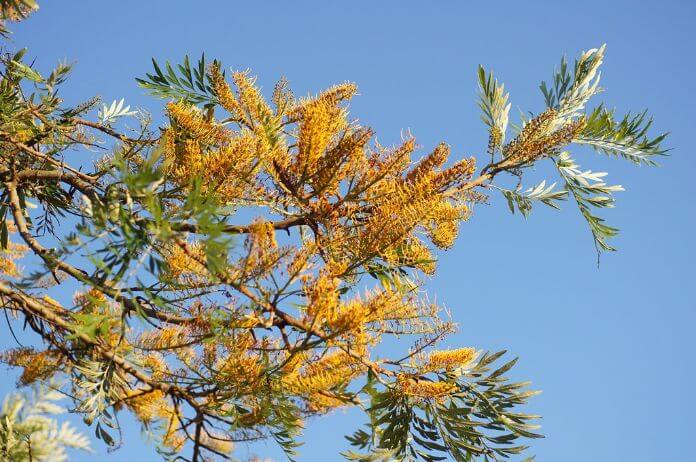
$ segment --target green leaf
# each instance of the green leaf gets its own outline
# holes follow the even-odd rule
[[[593,111],[586,120],[586,127],[572,141],[576,143],[588,145],[599,152],[609,155],[622,157],[636,164],[656,165],[652,157],[665,154],[666,150],[661,145],[667,135],[666,133],[650,138],[647,133],[653,123],[652,119],[647,117],[647,111],[633,115],[628,113],[618,122],[614,117],[614,111],[600,106]]]
[[[167,60],[164,65],[164,71],[153,57],[152,61],[154,74],[146,74],[146,78],[135,78],[139,85],[147,90],[153,95],[161,98],[182,100],[192,104],[200,104],[207,106],[217,104],[217,100],[209,84],[206,72],[206,64],[205,55],[201,56],[196,67],[192,67],[187,54],[182,63],[174,66]]]
[[[483,67],[479,66],[478,70],[479,90],[479,100],[478,104],[482,112],[481,119],[490,128],[491,137],[489,149],[491,154],[498,146],[503,145],[507,128],[511,103],[508,103],[509,94],[504,91],[504,85],[498,82],[494,77],[492,72],[487,74]]]
[[[14,75],[30,80],[37,83],[41,83],[45,81],[44,80],[40,73],[35,70],[29,66],[21,62],[17,61],[12,61],[11,66],[12,66],[11,71]]]
[[[620,185],[609,185],[605,183],[604,178],[607,174],[603,172],[594,172],[590,170],[582,171],[572,158],[568,152],[562,152],[554,162],[565,183],[566,188],[574,198],[583,217],[589,226],[598,252],[616,250],[607,241],[618,234],[618,229],[605,224],[603,219],[593,214],[592,208],[612,208],[614,204],[613,193],[624,190]]]

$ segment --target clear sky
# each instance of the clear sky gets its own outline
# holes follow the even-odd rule
[[[603,99],[620,112],[648,108],[655,117],[655,130],[672,132],[667,144],[673,149],[657,169],[640,167],[583,150],[576,153],[582,167],[610,171],[610,179],[628,190],[618,195],[618,206],[604,215],[623,232],[614,242],[620,252],[604,255],[598,269],[590,235],[573,204],[565,203],[562,213],[538,207],[528,220],[509,214],[501,196],[491,195],[490,206],[478,207],[472,220],[464,226],[455,248],[441,256],[438,278],[429,284],[429,293],[450,308],[461,329],[448,343],[494,350],[505,348],[521,358],[513,377],[530,380],[545,393],[533,400],[529,410],[543,415],[544,440],[531,442],[540,462],[691,460],[696,406],[692,397],[694,384],[695,256],[694,155],[687,139],[696,131],[694,72],[696,3],[685,1],[482,2],[428,1],[203,1],[41,1],[41,10],[23,24],[13,26],[12,47],[27,46],[42,71],[64,58],[77,64],[63,95],[71,104],[98,94],[108,101],[119,98],[161,116],[161,102],[146,96],[133,79],[150,70],[150,58],[178,60],[186,53],[220,58],[225,66],[253,70],[267,91],[284,74],[300,96],[346,80],[356,81],[361,92],[351,105],[352,115],[375,128],[383,145],[399,141],[402,130],[411,130],[425,150],[445,139],[459,156],[484,152],[487,136],[476,106],[476,65],[492,68],[511,92],[512,112],[544,110],[538,83],[549,78],[563,53],[573,59],[580,51],[608,43],[602,79]],[[359,421],[356,414],[341,412],[309,423],[300,461],[339,460],[337,453],[347,447],[343,436]],[[141,440],[138,427],[126,418],[124,428],[126,445],[104,460],[119,461],[158,460],[151,447]],[[254,454],[284,460],[272,443],[239,450],[239,456]],[[0,395],[14,388],[14,375],[2,375]],[[91,456],[75,455],[75,461],[96,460]],[[542,178],[545,170],[538,170],[530,178]]]

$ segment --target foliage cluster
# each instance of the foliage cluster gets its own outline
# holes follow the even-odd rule
[[[297,98],[282,79],[266,99],[249,72],[225,72],[220,61],[153,64],[154,70],[137,82],[164,101],[165,126],[155,129],[146,114],[118,101],[105,105],[95,98],[75,107],[66,107],[57,93],[70,71],[64,64],[45,75],[24,59],[26,51],[3,54],[0,72],[0,302],[6,317],[17,319],[42,340],[35,346],[4,351],[2,361],[22,369],[21,384],[59,380],[76,409],[107,445],[118,446],[118,412],[131,411],[151,435],[165,459],[201,461],[204,457],[232,459],[236,443],[272,438],[293,458],[305,420],[344,406],[363,408],[368,423],[347,438],[355,449],[344,454],[348,460],[499,460],[525,451],[524,438],[538,438],[536,416],[523,412],[526,401],[537,392],[505,378],[515,362],[474,348],[434,349],[456,327],[445,311],[426,297],[421,284],[436,273],[436,252],[454,246],[459,228],[491,191],[500,190],[513,210],[528,216],[535,201],[554,207],[571,196],[587,221],[599,251],[613,249],[608,241],[617,231],[596,215],[596,209],[614,206],[613,193],[622,189],[604,182],[605,173],[580,169],[568,147],[585,144],[604,154],[652,165],[665,135],[649,136],[650,120],[645,113],[620,117],[602,105],[588,110],[588,101],[599,92],[599,70],[606,50],[602,47],[582,53],[571,70],[564,59],[550,84],[541,84],[546,107],[509,128],[509,95],[491,73],[479,68],[480,106],[487,130],[489,163],[478,170],[474,158],[450,159],[450,147],[443,142],[419,158],[415,139],[408,137],[395,147],[374,142],[373,130],[352,120],[347,106],[358,87],[344,82],[312,96]],[[527,168],[546,161],[556,166],[559,178],[524,189],[521,184]],[[396,335],[412,345],[400,358],[380,357],[382,340]],[[73,163],[74,148],[103,153],[92,165]],[[3,2],[3,17],[14,19],[23,7],[15,2]],[[506,189],[495,182],[505,174],[520,178],[517,189]],[[59,303],[50,296],[77,286],[72,302]],[[27,270],[17,261],[29,254]],[[17,415],[12,406],[2,415]]]

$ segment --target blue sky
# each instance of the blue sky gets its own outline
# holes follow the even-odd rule
[[[530,410],[542,414],[545,439],[531,443],[539,461],[629,460],[633,462],[690,459],[696,406],[691,398],[694,370],[694,227],[696,220],[692,181],[695,164],[688,139],[694,132],[696,94],[693,86],[696,4],[684,1],[494,2],[353,1],[348,2],[122,1],[114,2],[73,1],[43,2],[41,10],[23,24],[13,26],[12,47],[26,46],[44,71],[63,58],[77,65],[63,95],[70,104],[98,95],[109,101],[119,98],[161,116],[161,102],[145,95],[133,80],[150,70],[150,58],[177,60],[203,52],[236,69],[251,68],[267,91],[284,74],[300,96],[348,79],[357,82],[361,91],[350,107],[353,115],[376,129],[382,144],[397,143],[403,130],[411,130],[425,150],[444,139],[458,156],[483,153],[487,138],[476,104],[476,65],[481,64],[495,71],[511,92],[512,112],[544,110],[538,82],[549,79],[560,57],[608,43],[600,97],[619,112],[648,108],[655,117],[655,131],[670,131],[670,153],[657,169],[637,166],[578,149],[576,158],[584,168],[609,171],[610,179],[628,190],[618,195],[618,206],[604,215],[623,232],[614,242],[620,252],[604,255],[598,269],[590,234],[570,202],[559,212],[538,207],[528,219],[510,215],[501,197],[492,194],[489,205],[479,207],[464,228],[454,249],[441,255],[438,278],[428,285],[429,294],[449,307],[461,330],[448,343],[494,350],[504,348],[521,358],[512,376],[533,381],[544,393],[533,401]],[[356,414],[342,412],[310,422],[300,460],[337,460],[336,454],[346,447],[343,437],[360,419]],[[105,460],[157,460],[133,423],[125,419],[126,445]],[[240,450],[239,455],[256,454],[283,460],[271,443]],[[0,382],[0,394],[14,389],[14,375]],[[546,170],[538,169],[526,181],[543,178]],[[94,460],[76,454],[74,461]],[[89,154],[75,153],[83,161]]]

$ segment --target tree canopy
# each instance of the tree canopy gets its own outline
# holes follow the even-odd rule
[[[234,459],[236,445],[260,439],[274,439],[291,459],[296,457],[305,420],[347,405],[365,410],[365,425],[346,437],[354,449],[342,455],[349,460],[501,460],[527,451],[526,440],[540,437],[535,415],[526,413],[526,402],[538,392],[505,377],[517,360],[479,346],[437,350],[437,344],[455,331],[456,312],[451,314],[424,295],[423,282],[437,275],[436,254],[454,246],[459,228],[490,194],[503,193],[511,211],[527,216],[536,202],[556,208],[565,200],[575,204],[588,224],[598,251],[614,250],[609,240],[618,232],[596,213],[614,205],[613,193],[622,188],[605,182],[606,173],[582,169],[570,150],[577,145],[591,146],[598,153],[652,166],[666,135],[650,135],[651,118],[644,112],[621,115],[601,104],[588,105],[600,90],[600,69],[605,53],[604,45],[581,53],[572,67],[563,59],[549,82],[540,84],[545,105],[509,124],[510,96],[491,72],[479,67],[480,107],[489,147],[480,159],[454,157],[444,142],[421,154],[414,137],[406,136],[398,146],[383,146],[374,140],[374,129],[357,124],[348,109],[358,87],[349,81],[300,99],[283,79],[265,96],[249,71],[229,71],[218,60],[184,58],[180,64],[153,62],[153,69],[136,82],[163,102],[164,126],[154,126],[149,115],[118,100],[108,104],[94,98],[68,108],[58,94],[71,69],[63,64],[46,73],[26,59],[27,50],[3,50],[0,66],[0,298],[8,336],[15,325],[36,333],[36,345],[3,351],[1,360],[22,370],[20,385],[42,384],[43,403],[62,391],[105,445],[119,446],[117,414],[130,411],[153,436],[157,451],[169,460]],[[31,454],[31,444],[46,438],[46,425],[33,432],[3,420],[0,435],[1,454]],[[3,21],[18,20],[36,8],[32,0],[1,1]],[[555,166],[556,178],[523,187],[526,169],[543,162]],[[392,336],[403,344],[403,354],[389,358],[379,345]],[[72,161],[75,148],[95,152],[92,165]],[[20,419],[22,399],[2,412]],[[496,181],[506,175],[519,180],[511,189]],[[71,304],[54,300],[65,291],[73,294]],[[48,460],[44,452],[35,452],[32,460]],[[78,436],[73,447],[90,447]]]

